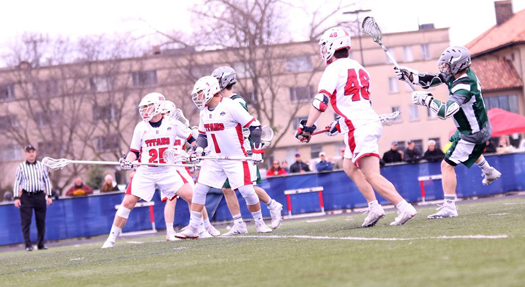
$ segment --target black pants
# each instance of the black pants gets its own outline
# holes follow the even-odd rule
[[[27,192],[23,191],[20,198],[21,204],[20,208],[21,220],[21,225],[26,247],[31,247],[30,234],[30,228],[32,217],[33,210],[34,208],[37,230],[37,244],[39,248],[44,247],[45,223],[47,205],[44,192],[32,193]]]

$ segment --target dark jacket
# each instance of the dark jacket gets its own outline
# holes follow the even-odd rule
[[[415,146],[413,150],[408,149],[408,147],[405,151],[404,156],[404,161],[410,163],[415,163],[419,162],[422,158],[422,152],[417,148]]]
[[[434,151],[427,150],[422,158],[430,162],[437,162],[443,160],[443,159],[445,156],[445,154],[439,149],[435,148]]]
[[[392,149],[384,153],[383,158],[382,158],[385,163],[389,163],[402,162],[402,157],[400,152],[396,150],[392,150]]]
[[[333,164],[327,161],[321,161],[316,164],[316,169],[318,172],[325,171],[332,171],[333,169]]]
[[[309,172],[310,170],[309,166],[305,163],[301,161],[300,162],[296,161],[290,167],[290,173],[298,173],[302,170],[306,172]]]

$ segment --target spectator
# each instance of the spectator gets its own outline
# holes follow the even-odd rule
[[[5,191],[3,197],[3,201],[5,202],[9,202],[13,201],[13,194],[9,191]]]
[[[103,192],[119,191],[119,189],[116,184],[114,185],[112,176],[110,174],[106,174],[108,175],[105,175],[105,180],[103,186],[102,186],[100,191]]]
[[[391,149],[388,151],[384,153],[383,158],[382,158],[386,165],[388,163],[402,162],[402,155],[400,151],[398,149],[398,143],[397,141],[393,141],[391,144]]]
[[[282,167],[288,174],[290,172],[289,169],[287,161],[283,161],[282,164],[281,168]]]
[[[288,174],[281,166],[278,160],[274,160],[272,165],[267,171],[266,176],[269,177],[280,175],[284,175]]]
[[[70,187],[68,191],[66,193],[67,196],[77,196],[91,194],[93,193],[93,189],[87,185],[83,183],[82,179],[79,177],[77,177],[74,182],[74,185]]]
[[[437,162],[443,160],[443,159],[445,156],[445,155],[440,149],[436,149],[436,142],[433,140],[429,140],[428,144],[428,148],[423,157],[425,159],[430,162]]]
[[[331,171],[333,170],[333,164],[326,160],[326,156],[325,152],[320,152],[319,154],[320,160],[316,165],[316,169],[318,172]]]
[[[295,155],[296,162],[291,165],[290,168],[290,173],[302,173],[309,172],[310,170],[309,166],[304,162],[301,159],[301,154],[298,152],[296,152]]]
[[[343,169],[343,165],[344,159],[345,148],[344,147],[340,149],[341,158],[336,161],[335,162],[333,168],[335,170],[339,170]]]
[[[29,145],[25,147],[25,161],[21,163],[16,172],[16,177],[14,185],[14,203],[15,207],[20,209],[21,220],[21,224],[25,245],[26,251],[32,251],[33,249],[30,239],[30,227],[34,209],[37,232],[37,246],[39,250],[46,250],[47,248],[44,243],[45,229],[45,222],[47,206],[52,204],[51,191],[51,184],[46,167],[41,162],[36,160],[37,153],[35,146]]]
[[[507,136],[501,136],[499,140],[499,144],[496,150],[498,154],[499,153],[507,153],[514,152],[515,150],[515,148],[511,145]]]
[[[497,150],[495,145],[494,145],[490,139],[488,141],[487,139],[486,145],[486,149],[485,147],[484,153],[496,153],[496,149]]]
[[[411,140],[407,141],[408,145],[405,151],[404,156],[404,161],[410,163],[415,163],[419,162],[422,158],[422,153],[419,149],[415,147],[415,143]]]

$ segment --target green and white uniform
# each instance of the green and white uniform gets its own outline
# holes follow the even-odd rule
[[[249,128],[243,128],[244,143],[244,147],[246,151],[249,155],[251,154],[251,150],[253,146],[253,141],[250,136],[250,132]],[[253,177],[253,172],[257,173],[256,174],[256,180],[254,180],[254,184],[261,184],[262,182],[259,169],[258,166],[251,161],[248,162]],[[246,102],[243,97],[235,93],[229,98],[232,100],[237,102],[247,111],[248,111],[248,107]],[[223,186],[223,188],[231,188],[230,183],[229,185],[229,180],[227,179]]]
[[[472,166],[483,152],[486,145],[486,141],[491,138],[492,128],[486,110],[481,90],[481,86],[474,72],[469,67],[466,72],[457,79],[451,78],[446,80],[443,74],[419,74],[419,83],[424,89],[444,83],[448,86],[449,92],[449,100],[441,106],[443,108],[438,111],[438,117],[445,118],[446,108],[455,102],[460,108],[453,116],[454,122],[457,128],[457,132],[448,140],[453,143],[446,154],[445,161],[454,166],[460,163],[462,163],[468,167]],[[433,101],[442,104],[439,100],[434,99]]]

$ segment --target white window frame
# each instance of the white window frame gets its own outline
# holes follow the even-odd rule
[[[427,60],[431,59],[430,50],[429,44],[422,44],[420,45],[421,49],[421,54],[422,60]]]
[[[113,90],[113,80],[111,76],[95,76],[90,79],[90,82],[91,90],[95,92],[107,92]]]
[[[0,147],[0,162],[2,162],[19,161],[23,159],[22,147],[20,145],[16,144],[7,144]]]
[[[290,87],[289,90],[289,98],[291,102],[307,102],[311,100],[312,100],[313,87],[309,85],[310,86],[300,86]],[[306,91],[302,91],[299,89],[307,89],[307,93],[303,93]]]
[[[403,51],[404,61],[407,62],[413,62],[414,60],[412,48],[412,46],[405,46],[403,47]]]
[[[155,70],[148,70],[146,71],[140,71],[132,72],[131,74],[133,87],[137,88],[148,87],[152,87],[157,86],[158,82],[157,77],[157,71]]]
[[[312,71],[313,69],[312,63],[310,55],[300,55],[302,56],[297,56],[287,57],[285,67],[286,65],[286,71],[291,73],[295,73],[308,72]]]
[[[416,121],[420,120],[419,114],[419,110],[418,105],[417,105],[411,104],[413,105],[409,105],[409,117],[410,121]]]
[[[15,99],[15,89],[14,84],[9,84],[5,85],[0,85],[0,102],[5,101],[7,101]]]
[[[399,87],[398,83],[400,81],[396,78],[398,77],[390,77],[388,78],[389,88],[389,93],[399,93]]]

